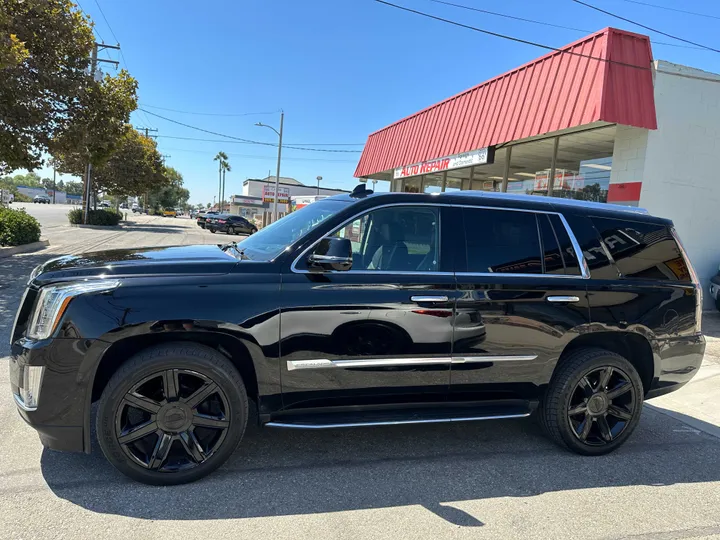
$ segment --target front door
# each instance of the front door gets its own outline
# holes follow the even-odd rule
[[[555,364],[563,349],[575,335],[573,328],[589,323],[586,280],[562,218],[554,213],[466,207],[462,211],[466,241],[466,248],[457,262],[458,297],[451,380],[453,400],[493,399],[535,399],[540,386],[548,383]]]
[[[450,258],[441,250],[440,231],[441,209],[431,206],[400,206],[382,207],[357,217],[329,234],[350,239],[353,246],[353,268],[348,271],[319,271],[309,268],[306,254],[284,273],[282,286],[283,308],[281,314],[281,375],[284,409],[335,406],[369,406],[396,403],[434,402],[446,399],[450,380],[450,367],[456,288]]]

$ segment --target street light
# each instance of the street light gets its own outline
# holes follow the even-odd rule
[[[318,185],[317,190],[317,194],[319,197],[320,193],[320,181],[322,180],[322,176],[318,176],[316,177]]]
[[[284,112],[281,112],[280,121],[280,131],[277,130],[271,126],[259,122],[255,124],[256,126],[269,128],[277,134],[279,138],[278,149],[277,169],[276,173],[273,218],[273,222],[277,221],[278,215],[279,182],[280,174],[283,128],[284,116]]]

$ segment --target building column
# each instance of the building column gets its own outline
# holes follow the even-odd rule
[[[507,192],[507,188],[509,175],[511,158],[512,154],[512,146],[507,147],[505,165],[503,174],[503,178],[501,186],[501,192]]]

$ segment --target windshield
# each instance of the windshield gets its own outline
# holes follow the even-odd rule
[[[321,223],[347,206],[347,202],[327,199],[313,203],[287,215],[281,219],[250,236],[238,244],[246,256],[251,260],[271,260],[278,256],[284,250]]]

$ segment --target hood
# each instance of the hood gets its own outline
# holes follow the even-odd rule
[[[70,278],[78,278],[96,276],[111,276],[201,274],[226,274],[239,262],[230,252],[223,252],[218,245],[192,245],[186,246],[126,249],[102,251],[76,255],[70,255],[50,260],[37,268],[31,277],[31,281],[43,283]]]

